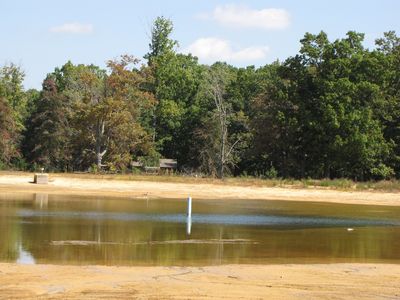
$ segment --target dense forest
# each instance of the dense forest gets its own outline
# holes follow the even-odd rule
[[[170,37],[174,27],[170,20],[160,17],[154,21],[149,50],[142,61],[128,54],[107,62],[107,70],[94,65],[75,65],[68,61],[44,78],[41,91],[23,89],[24,71],[18,66],[9,63],[0,68],[0,169],[34,170],[42,167],[49,171],[92,171],[109,170],[117,172],[130,172],[131,161],[140,161],[147,165],[156,165],[160,157],[178,159],[179,171],[187,173],[197,172],[217,177],[247,175],[269,178],[346,178],[364,180],[400,177],[400,38],[392,31],[383,34],[373,50],[363,47],[364,34],[351,31],[344,38],[330,41],[326,33],[305,34],[298,55],[257,68],[253,66],[238,68],[219,61],[211,66],[200,64],[195,56],[177,53],[178,43]]]

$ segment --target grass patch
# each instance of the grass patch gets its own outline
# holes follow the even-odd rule
[[[187,176],[178,174],[170,175],[138,174],[102,174],[80,173],[52,173],[50,177],[61,177],[83,179],[114,180],[137,181],[163,182],[170,183],[203,184],[212,184],[236,186],[272,187],[299,188],[315,188],[341,190],[368,190],[390,192],[400,192],[400,180],[387,180],[377,181],[357,182],[347,179],[304,179],[300,180],[294,179],[263,179],[249,176],[243,177],[228,177],[224,179],[220,179],[209,177],[199,177]],[[30,176],[33,174],[26,172],[4,171],[0,171],[0,175],[23,175]]]
[[[320,180],[306,179],[307,180],[302,180],[303,186],[306,187],[312,186],[313,187],[336,188],[334,189],[351,189],[355,187],[355,183],[351,180],[347,179],[324,179]]]
[[[365,182],[361,182],[357,183],[357,189],[364,190],[368,189],[371,190],[378,190],[392,192],[400,192],[400,180],[381,180],[383,181],[370,182],[372,181]]]

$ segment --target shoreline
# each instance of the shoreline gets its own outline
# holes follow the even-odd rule
[[[220,199],[267,200],[279,200],[336,203],[349,204],[400,206],[400,192],[355,191],[343,191],[331,189],[309,188],[271,187],[264,187],[247,185],[243,186],[213,183],[181,183],[169,182],[99,179],[70,177],[57,174],[49,174],[50,182],[46,185],[33,184],[33,174],[0,174],[0,194],[25,193],[41,193],[67,195],[79,195],[134,198],[149,198],[184,199],[189,196],[199,199]]]
[[[356,264],[268,265],[229,265],[198,267],[137,267],[91,266],[37,265],[19,265],[15,263],[0,263],[0,298],[81,299],[115,298],[128,299],[136,298],[145,299],[240,299],[395,299],[400,298],[400,265],[364,264]]]
[[[304,262],[300,264],[257,264],[251,265],[241,264],[233,265],[172,267],[158,266],[146,266],[52,265],[48,264],[26,265],[14,263],[0,263],[0,298],[49,299],[86,299],[113,298],[130,299],[134,298],[145,299],[297,299],[400,299],[400,264],[386,263],[341,263],[309,264]],[[313,188],[303,189],[293,188],[226,185],[211,183],[177,183],[146,181],[126,181],[107,179],[75,178],[59,175],[50,175],[51,182],[47,185],[32,184],[33,174],[0,174],[0,200],[16,193],[29,194],[46,194],[121,197],[132,199],[155,198],[184,198],[190,195],[200,200],[215,199],[272,200],[305,201],[370,205],[387,205],[400,206],[400,193],[373,192],[367,191],[343,191]]]

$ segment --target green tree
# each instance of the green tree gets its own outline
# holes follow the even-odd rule
[[[381,70],[378,59],[362,46],[363,35],[350,31],[346,38],[330,42],[322,31],[319,35],[306,34],[303,40],[300,55],[287,59],[283,65],[278,68],[278,79],[273,86],[267,86],[266,90],[258,97],[257,106],[261,114],[257,115],[256,132],[262,132],[262,125],[268,124],[273,136],[267,134],[270,140],[263,155],[271,160],[271,164],[278,167],[281,175],[299,177],[309,176],[314,177],[350,177],[360,179],[389,177],[394,172],[388,162],[391,151],[391,143],[384,138],[382,125],[378,112],[384,108],[380,86],[379,74]]]
[[[7,101],[2,97],[0,97],[0,168],[9,166],[13,158],[18,158],[20,155],[18,147],[19,141],[19,134],[18,127],[13,116],[12,110],[9,105],[8,101]]]
[[[149,86],[148,90],[155,95],[157,102],[153,112],[153,141],[155,142],[157,149],[163,157],[177,158],[180,165],[192,166],[197,164],[192,160],[193,156],[194,130],[199,123],[199,118],[197,114],[199,111],[198,103],[196,97],[200,83],[202,69],[198,64],[197,58],[190,55],[176,54],[175,47],[179,44],[169,36],[172,34],[173,26],[171,21],[162,17],[158,17],[154,22],[149,52],[145,57],[147,58],[153,81]]]
[[[297,163],[296,154],[299,153],[299,132],[300,128],[299,123],[298,105],[293,100],[292,95],[297,87],[296,83],[288,79],[284,79],[282,73],[285,69],[281,64],[277,63],[264,68],[262,90],[252,101],[250,114],[251,118],[251,129],[253,136],[252,147],[248,153],[249,155],[253,156],[250,166],[250,172],[254,174],[263,175],[272,168],[277,169],[280,175],[284,177],[294,176],[296,170],[304,171]],[[295,78],[303,78],[301,71]],[[306,156],[305,152],[301,153]]]
[[[173,31],[173,25],[172,21],[162,16],[155,18],[151,31],[151,42],[149,45],[149,52],[145,56],[150,66],[153,62],[153,60],[157,58],[165,55],[169,53],[174,52],[174,47],[178,46],[178,42],[170,38],[170,36]]]
[[[24,149],[24,153],[29,162],[43,167],[48,170],[71,170],[71,150],[69,128],[70,125],[67,114],[66,98],[58,92],[54,78],[48,76],[44,81],[40,99],[37,101],[35,109],[27,122],[27,128],[25,134]]]
[[[21,132],[24,128],[24,122],[27,116],[27,98],[23,89],[24,72],[19,67],[11,63],[0,68],[0,139],[0,164],[9,167],[12,165],[13,160],[21,158],[20,151]]]
[[[13,117],[15,118],[17,126],[21,131],[23,128],[23,123],[27,116],[27,98],[23,86],[23,82],[25,75],[21,68],[11,63],[0,68],[0,96],[8,102],[12,110]]]
[[[267,74],[269,66],[257,69],[253,66],[234,70],[235,75],[230,83],[227,87],[227,98],[231,102],[233,112],[229,128],[230,135],[233,140],[239,140],[235,147],[234,156],[234,165],[233,174],[238,175],[242,173],[251,174],[259,170],[260,162],[254,158],[254,141],[258,139],[250,129],[250,125],[251,121],[254,117],[253,104],[253,100],[263,89],[269,78]]]
[[[380,77],[382,80],[379,85],[383,94],[383,103],[382,108],[378,110],[379,114],[384,130],[385,139],[393,143],[393,154],[391,158],[397,177],[400,177],[400,75],[399,71],[400,67],[400,39],[393,30],[388,32],[384,33],[384,37],[376,40],[376,44],[379,48],[373,54],[377,57],[376,62],[381,68]]]
[[[200,83],[201,77],[201,69],[198,64],[196,59],[189,55],[171,53],[158,58],[158,65],[156,71],[157,84],[155,89],[155,93],[158,103],[155,111],[156,121],[154,124],[156,133],[155,140],[159,150],[165,157],[179,158],[181,165],[189,162],[188,155],[191,145],[193,129],[198,122],[197,114],[198,108],[196,104],[196,96]]]

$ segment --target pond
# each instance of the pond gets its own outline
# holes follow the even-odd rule
[[[236,200],[203,200],[193,199],[191,219],[186,216],[187,203],[185,199],[172,200],[162,199],[132,199],[70,196],[39,194],[9,194],[0,196],[0,261],[27,264],[38,263],[92,265],[147,265],[184,266],[231,264],[309,263],[366,262],[400,263],[400,207],[352,205],[312,202]]]

